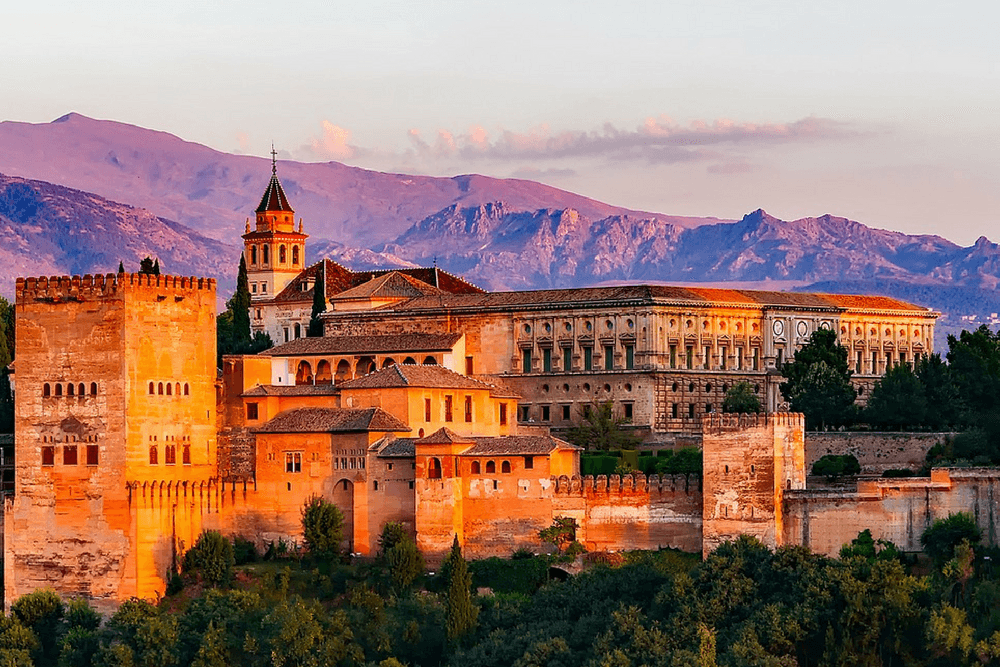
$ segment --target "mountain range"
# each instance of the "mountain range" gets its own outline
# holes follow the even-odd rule
[[[873,228],[832,214],[786,222],[757,209],[737,221],[656,214],[622,208],[530,181],[467,175],[448,178],[381,173],[340,164],[279,161],[277,168],[288,197],[305,224],[310,260],[329,255],[355,269],[436,264],[489,289],[524,289],[632,282],[706,283],[760,288],[885,293],[944,311],[944,330],[955,329],[961,316],[999,311],[1000,249],[984,237],[968,248],[934,235],[911,235]],[[232,289],[244,220],[252,214],[272,168],[266,159],[220,152],[161,132],[70,114],[48,124],[0,122],[0,193],[0,293],[9,293],[13,275],[106,272],[150,254],[159,257],[167,273],[216,275],[223,293]]]

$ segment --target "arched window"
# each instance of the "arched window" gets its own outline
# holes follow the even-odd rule
[[[283,245],[279,245],[279,264],[284,265],[286,262],[286,247]]]
[[[67,386],[67,396],[71,397],[75,395],[75,387],[73,383],[68,383]]]
[[[391,358],[387,358],[383,361],[382,368],[388,368],[396,364],[396,362]]]
[[[437,360],[432,356],[428,356],[424,359],[423,364],[426,365],[435,365],[437,364]]]
[[[45,383],[43,386],[43,397],[47,397],[46,398],[51,396],[51,387],[49,383]]]
[[[56,383],[55,386],[55,396],[57,397],[61,397],[62,395],[62,386],[60,383]]]
[[[170,382],[166,383],[166,395],[171,396],[169,395],[173,395],[173,388]]]
[[[496,470],[496,466],[494,461],[488,461],[486,465],[486,473],[489,474],[495,474]]]
[[[327,385],[332,384],[332,375],[330,363],[325,360],[320,360],[317,365],[315,384],[323,384]]]
[[[312,384],[313,382],[312,368],[309,362],[303,360],[299,363],[296,375],[296,385],[303,385]]]
[[[90,386],[90,395],[92,396],[96,396],[98,392],[98,386],[96,382],[92,382]]]
[[[298,266],[299,262],[299,246],[292,246],[292,266]]]
[[[149,462],[152,466],[158,464],[158,451],[156,445],[152,445],[149,449]]]
[[[191,465],[191,448],[189,444],[184,444],[182,451],[182,463],[186,465]]]
[[[473,461],[471,465],[471,472],[473,475],[477,475],[481,474],[481,465],[479,461]]]
[[[508,474],[511,472],[511,466],[509,461],[503,461],[501,465],[501,473]]]
[[[262,263],[265,265],[269,264],[269,246],[265,245],[262,248]]]
[[[164,386],[162,382],[159,382],[157,386],[157,391],[158,395],[163,395],[164,393]]]
[[[84,383],[80,383],[78,387],[78,395],[81,396],[85,396],[86,394],[86,388]]]
[[[250,265],[257,265],[257,246],[253,244],[250,248]]]
[[[297,324],[294,324],[294,338],[297,339],[302,337],[301,334],[301,327],[299,323],[295,323]]]
[[[185,396],[189,396],[190,392],[189,384],[185,382],[183,390]]]
[[[416,360],[412,357],[406,357],[403,362],[404,365],[416,365]]]
[[[430,458],[428,465],[428,477],[431,479],[440,479],[442,476],[441,461],[437,458]]]
[[[155,394],[155,387],[154,382],[150,381],[149,384],[148,388],[148,392],[151,396]]]
[[[346,360],[341,360],[337,365],[335,378],[335,382],[339,384],[340,383],[352,379],[350,362]]]

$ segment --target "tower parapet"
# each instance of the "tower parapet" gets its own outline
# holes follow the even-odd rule
[[[213,291],[217,288],[215,279],[211,278],[131,273],[109,274],[38,277],[20,277],[16,279],[15,296],[18,303],[37,301],[48,302],[97,300],[120,296],[121,290],[151,287],[167,292],[179,293],[207,290]]]

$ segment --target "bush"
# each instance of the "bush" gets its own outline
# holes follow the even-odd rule
[[[235,564],[240,565],[257,562],[260,559],[254,542],[236,534],[233,538],[233,545]]]
[[[384,525],[378,541],[379,551],[379,555],[383,557],[397,544],[409,538],[402,523],[396,522],[389,522]]]
[[[860,465],[856,457],[850,454],[845,455],[825,455],[814,463],[812,469],[812,474],[825,476],[829,481],[844,475],[854,475],[860,473]]]
[[[394,586],[398,590],[406,590],[424,571],[424,560],[413,540],[405,536],[386,552],[385,557]]]
[[[906,469],[887,469],[882,473],[882,477],[887,478],[902,478],[911,477],[915,476],[914,470]]]
[[[217,585],[227,582],[231,578],[235,560],[232,543],[218,531],[208,530],[202,532],[194,546],[184,554],[183,563],[183,571],[188,572],[199,572],[206,584]]]
[[[313,496],[307,500],[302,509],[301,513],[304,541],[307,548],[312,555],[321,558],[331,558],[340,555],[343,527],[343,517],[339,509],[333,504],[318,496]]]
[[[981,532],[972,515],[968,513],[951,514],[946,518],[937,520],[925,530],[920,539],[924,551],[940,565],[954,557],[955,547],[964,541],[975,547],[980,541]]]
[[[654,474],[656,471],[656,467],[658,462],[656,456],[641,456],[638,460],[639,465],[638,469],[646,475]]]
[[[620,460],[619,458],[610,456],[583,456],[581,459],[581,474],[585,476],[589,475],[593,476],[613,474]]]
[[[701,450],[692,447],[679,450],[663,460],[657,462],[656,468],[656,472],[661,475],[666,475],[683,474],[686,476],[696,473],[701,473],[703,466],[703,459]]]
[[[514,560],[506,560],[498,558],[491,558],[469,562],[469,567],[475,587],[487,587],[497,594],[517,593],[531,596],[548,581],[548,571],[552,559],[547,556],[533,556]]]

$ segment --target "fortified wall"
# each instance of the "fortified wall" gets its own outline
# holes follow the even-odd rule
[[[934,446],[953,434],[949,433],[869,432],[808,432],[806,436],[806,471],[811,471],[812,465],[824,455],[853,455],[859,460],[863,474],[881,474],[890,469],[919,469],[924,463],[927,452]]]

